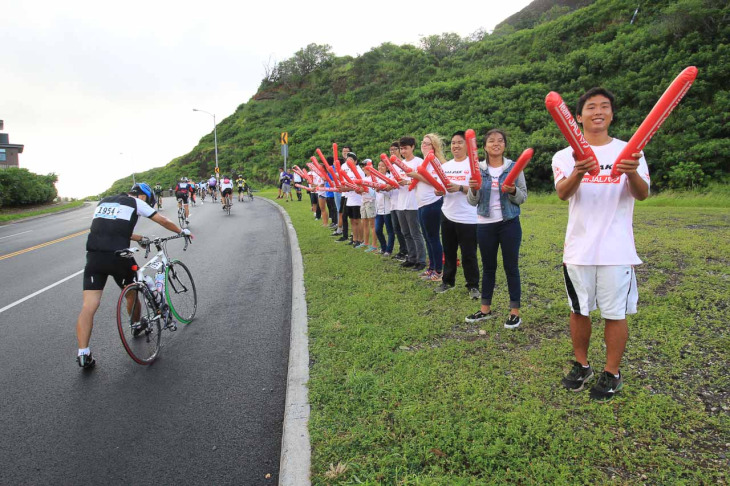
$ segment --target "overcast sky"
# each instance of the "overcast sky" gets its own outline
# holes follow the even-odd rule
[[[192,112],[193,107],[215,114],[218,123],[255,94],[269,60],[284,61],[309,43],[328,44],[336,56],[360,55],[385,42],[417,45],[420,37],[452,31],[465,37],[481,28],[490,31],[497,23],[528,5],[531,0],[493,1],[456,2],[367,0],[359,3],[328,0],[263,2],[134,0],[122,2],[35,0],[0,0],[3,19],[0,29],[0,113],[11,142],[26,145],[19,164],[35,173],[55,172],[59,177],[58,188],[60,196],[77,197],[98,194],[124,175],[164,165],[191,150],[203,136],[212,131],[213,119],[208,114]]]

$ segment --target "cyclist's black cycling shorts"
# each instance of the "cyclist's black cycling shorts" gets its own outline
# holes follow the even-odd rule
[[[182,199],[184,204],[188,204],[188,199],[189,193],[187,192],[176,192],[175,194],[177,199]]]
[[[83,280],[83,290],[103,290],[107,281],[108,276],[112,276],[117,285],[122,288],[134,281],[135,273],[131,267],[136,264],[135,259],[117,256],[112,252],[87,252],[87,262],[84,269]]]
[[[221,195],[224,196],[232,194],[232,188],[226,188],[222,190]]]
[[[238,192],[239,194],[244,192],[244,190],[245,190],[243,186],[238,186]]]

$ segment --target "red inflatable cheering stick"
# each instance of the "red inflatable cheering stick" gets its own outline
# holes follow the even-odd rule
[[[476,135],[473,129],[468,129],[465,133],[465,137],[467,145],[467,150],[470,163],[471,173],[472,173],[471,178],[476,181],[481,188],[482,182],[480,169],[479,165],[477,144],[476,139]]]
[[[391,165],[392,164],[397,166],[407,174],[413,171],[412,170],[412,169],[394,155],[393,154],[390,158]]]
[[[421,165],[417,169],[418,174],[422,176],[426,181],[429,184],[437,191],[442,192],[446,192],[444,188],[431,174],[428,170],[428,166],[434,161],[435,155],[433,151],[430,151]]]
[[[449,186],[451,182],[446,175],[443,169],[440,161],[435,157],[429,162],[438,176],[443,186],[445,187]]]
[[[614,162],[611,173],[612,177],[619,177],[618,166],[619,161],[624,160],[631,159],[632,154],[641,152],[681,100],[690,88],[696,78],[698,71],[695,66],[690,66],[683,70],[674,80],[660,98]]]
[[[504,188],[506,186],[512,186],[519,175],[524,169],[532,158],[534,154],[534,150],[531,148],[527,148],[529,149],[524,150],[512,168],[510,172],[506,177],[503,183],[502,188],[502,192],[506,192]]]
[[[345,182],[352,183],[353,181],[349,177],[346,172],[346,171],[343,170],[341,165],[338,159],[334,160],[336,170],[340,177],[341,183],[344,184]]]
[[[596,157],[589,144],[586,140],[564,101],[560,95],[556,92],[551,91],[545,98],[545,104],[547,109],[573,150],[577,160],[584,160],[592,156],[597,163]],[[595,169],[588,173],[592,176],[597,176],[600,172],[600,168],[597,164]]]
[[[402,178],[398,172],[394,170],[394,168],[387,156],[385,154],[381,154],[380,157],[395,181],[398,182],[402,180]]]
[[[336,187],[333,180],[332,181],[332,176],[326,168],[319,164],[316,158],[312,155],[311,160],[314,166],[318,167],[318,173],[323,180],[329,182],[330,187]]]
[[[395,188],[399,188],[399,186],[396,182],[384,175],[379,172],[372,167],[371,166],[367,166],[366,165],[365,170],[373,176],[378,178]]]
[[[323,154],[319,148],[316,148],[316,152],[322,161],[324,165],[329,176],[330,183],[336,187],[340,187],[340,183],[335,172],[332,167],[328,162]]]
[[[324,181],[328,180],[327,179],[323,169],[319,166],[315,164],[310,162],[311,163],[307,163],[307,166]],[[314,157],[311,158],[314,159]]]
[[[360,178],[360,174],[357,168],[355,163],[352,159],[348,158],[346,162],[347,165],[352,172],[355,179],[359,179]]]
[[[293,166],[292,169],[297,173],[305,180],[311,184],[312,183],[312,179],[310,175],[297,166]]]

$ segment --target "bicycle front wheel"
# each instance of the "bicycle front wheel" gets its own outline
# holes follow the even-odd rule
[[[178,321],[185,324],[190,323],[193,319],[195,315],[197,307],[197,294],[192,275],[186,265],[177,260],[171,260],[169,265],[166,269],[166,280],[165,293],[167,302],[173,314]]]
[[[118,329],[123,346],[131,358],[136,362],[142,365],[147,365],[153,362],[158,355],[160,349],[161,331],[160,317],[157,313],[153,300],[154,298],[144,284],[132,283],[124,288],[119,298],[117,306],[117,319]]]

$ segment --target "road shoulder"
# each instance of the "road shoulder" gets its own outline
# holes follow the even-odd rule
[[[309,359],[307,329],[307,312],[303,274],[303,263],[296,233],[288,213],[278,204],[264,197],[259,197],[278,208],[286,223],[289,239],[292,262],[292,298],[290,346],[286,396],[282,438],[279,478],[279,486],[301,486],[310,484],[311,449],[308,427],[310,412],[308,400]]]

